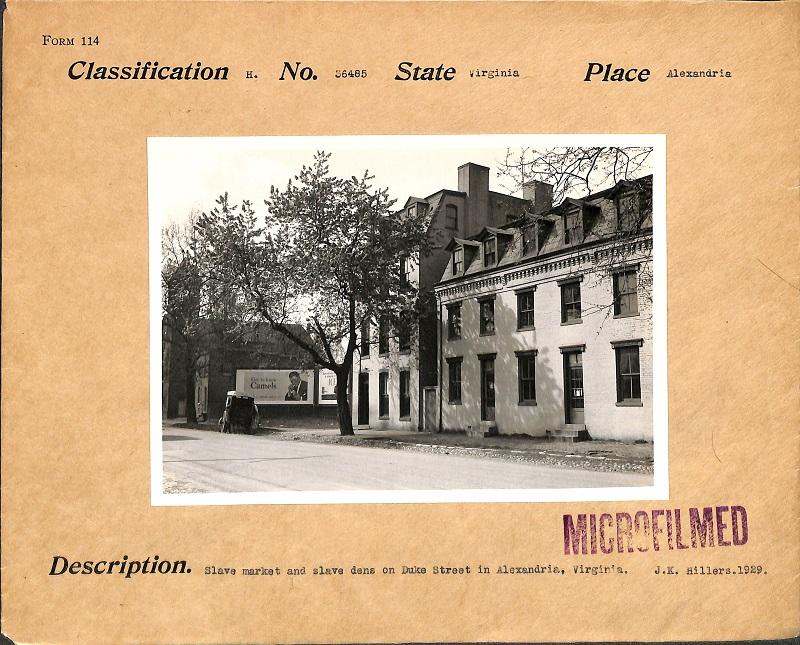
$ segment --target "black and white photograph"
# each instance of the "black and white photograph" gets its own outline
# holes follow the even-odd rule
[[[157,505],[185,504],[530,501],[667,498],[665,140],[660,135],[466,135],[462,136],[402,136],[149,138],[148,187],[151,255],[151,393],[152,501]]]

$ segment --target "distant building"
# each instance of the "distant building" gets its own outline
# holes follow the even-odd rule
[[[548,208],[503,226],[485,226],[473,235],[453,238],[446,248],[450,258],[435,289],[439,308],[441,351],[439,357],[441,400],[436,424],[444,431],[475,430],[486,433],[568,436],[631,440],[653,440],[653,360],[651,291],[652,283],[652,182],[650,178],[618,184],[611,188],[579,199],[566,198],[557,208]]]
[[[219,418],[224,408],[227,391],[236,389],[236,370],[286,370],[313,369],[313,361],[307,352],[265,323],[252,323],[239,333],[226,335],[215,331],[212,322],[207,321],[208,332],[202,335],[202,350],[196,366],[194,399],[197,413],[211,419]],[[185,349],[176,334],[174,339],[166,325],[163,332],[162,374],[164,399],[163,410],[166,417],[186,417],[186,378],[184,365]],[[269,414],[281,416],[286,406],[271,406]],[[302,336],[305,332],[301,325],[289,325],[294,333]]]

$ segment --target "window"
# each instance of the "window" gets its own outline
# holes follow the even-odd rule
[[[496,238],[489,238],[483,242],[484,260],[484,267],[490,267],[495,265],[497,260],[497,243]]]
[[[412,205],[408,207],[407,212],[407,213],[409,217],[413,217],[415,213],[415,207],[416,206]]]
[[[522,230],[522,237],[523,255],[531,254],[536,252],[536,225],[527,225]]]
[[[399,414],[400,418],[406,418],[410,417],[410,370],[401,370],[399,373]]]
[[[637,272],[636,268],[628,268],[615,273],[613,276],[614,300],[614,316],[632,316],[638,314],[637,279]]]
[[[379,325],[379,329],[378,348],[379,354],[388,354],[389,350],[388,324],[386,318],[381,318]]]
[[[460,274],[463,270],[463,248],[457,247],[453,252],[453,258],[452,262],[453,268],[453,274],[456,275]]]
[[[447,228],[456,230],[458,227],[458,210],[456,206],[451,204],[447,204],[445,210],[445,224]]]
[[[407,311],[401,313],[398,325],[398,349],[402,352],[411,350],[411,314]]]
[[[518,366],[518,378],[519,404],[536,404],[535,375],[535,365],[536,351],[517,352]]]
[[[448,401],[452,404],[461,404],[461,378],[463,357],[448,358]]]
[[[361,324],[361,329],[360,352],[362,357],[367,357],[370,353],[370,324],[369,320],[364,320]]]
[[[639,351],[639,343],[633,344],[618,345],[615,347],[616,357],[617,387],[617,402],[621,404],[641,404],[641,393]]]
[[[582,241],[581,218],[580,211],[576,210],[576,211],[566,213],[563,218],[564,226],[564,244],[567,245],[578,243]]]
[[[448,317],[447,327],[448,331],[448,340],[456,340],[461,338],[461,303],[447,305]]]
[[[411,281],[411,274],[412,270],[411,265],[411,259],[408,257],[401,257],[401,274],[400,278],[402,286],[408,286]]]
[[[480,334],[483,335],[495,334],[494,307],[494,298],[479,301],[480,315]]]
[[[388,418],[389,414],[388,374],[388,372],[379,372],[379,418]]]
[[[561,285],[562,317],[562,324],[581,320],[581,305],[580,282],[575,281],[567,283]]]
[[[525,291],[517,293],[517,323],[518,329],[530,329],[534,328],[534,290]]]

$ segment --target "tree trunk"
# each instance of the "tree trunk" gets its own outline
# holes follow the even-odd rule
[[[195,390],[195,370],[193,364],[189,365],[187,364],[185,368],[186,390],[186,417],[188,423],[196,423],[197,419],[196,411]]]
[[[349,370],[336,371],[337,379],[337,385],[336,389],[337,395],[337,409],[340,432],[341,436],[354,435],[354,431],[352,421],[352,415],[348,398],[348,392]]]

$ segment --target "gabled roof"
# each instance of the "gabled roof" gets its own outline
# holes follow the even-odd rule
[[[634,187],[638,184],[652,184],[652,175],[647,175],[645,176],[631,180],[620,180],[612,187],[594,195],[590,196],[590,198],[599,197],[612,197],[622,190],[628,188]]]
[[[462,197],[466,197],[466,193],[462,191],[458,191],[450,189],[441,189],[424,198],[428,200],[436,196],[452,195]]]
[[[493,235],[513,236],[514,234],[513,230],[510,230],[487,226],[482,229],[483,230],[476,235],[476,239],[482,239],[486,237],[486,233]]]
[[[480,243],[476,241],[453,237],[447,245],[446,244],[445,250],[451,251],[456,246],[467,246],[480,248]]]
[[[551,212],[561,212],[569,208],[574,207],[582,208],[585,204],[586,198],[582,199],[578,199],[570,197],[566,197],[560,204],[551,210]]]

